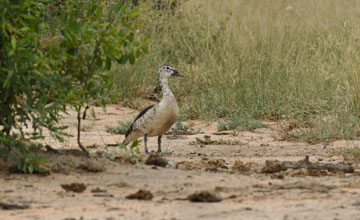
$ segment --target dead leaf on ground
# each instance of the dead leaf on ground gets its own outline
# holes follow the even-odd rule
[[[140,189],[138,192],[131,194],[125,197],[128,199],[132,199],[145,200],[151,200],[153,197],[152,193],[149,191]]]
[[[69,191],[80,193],[84,191],[87,188],[85,184],[81,183],[72,183],[68,184],[61,184],[61,186],[64,190]]]
[[[94,163],[90,161],[86,161],[82,163],[76,168],[81,169],[82,169],[89,172],[102,172],[106,169],[104,167],[98,164]]]
[[[136,160],[134,158],[126,156],[118,156],[114,158],[114,161],[117,161],[123,164],[136,164]]]
[[[192,202],[219,202],[223,200],[213,192],[208,192],[210,191],[202,190],[204,191],[196,192],[194,193],[189,195],[187,198]]]

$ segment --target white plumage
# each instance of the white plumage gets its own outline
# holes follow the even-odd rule
[[[162,65],[158,70],[158,76],[163,95],[162,100],[158,103],[154,105],[149,106],[140,112],[128,130],[125,135],[125,139],[122,143],[126,145],[140,137],[144,136],[145,151],[148,155],[147,141],[147,137],[158,136],[158,152],[161,152],[161,138],[163,134],[169,130],[171,126],[175,123],[179,111],[177,103],[175,98],[173,94],[168,85],[168,78],[172,76],[178,76],[182,77],[184,76],[180,73],[173,67],[169,65]]]

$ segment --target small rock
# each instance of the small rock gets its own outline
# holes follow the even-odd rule
[[[176,162],[172,161],[168,161],[168,164],[167,164],[169,167],[178,168],[178,166]]]
[[[111,194],[106,192],[102,193],[96,193],[92,195],[95,197],[115,197]]]
[[[223,200],[215,194],[215,193],[207,191],[202,191],[200,192],[196,192],[188,196],[188,200],[192,201],[193,202],[219,202]]]
[[[99,187],[96,188],[91,190],[91,193],[103,193],[108,191],[106,190],[100,189]]]
[[[21,202],[7,201],[9,202],[0,202],[0,207],[5,210],[23,209],[26,209],[30,207],[31,206],[25,203]]]

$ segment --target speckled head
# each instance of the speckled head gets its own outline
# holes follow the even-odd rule
[[[180,73],[180,72],[170,65],[161,65],[163,66],[159,67],[158,71],[158,75],[159,79],[166,78],[168,78],[172,76],[184,77],[184,75]]]

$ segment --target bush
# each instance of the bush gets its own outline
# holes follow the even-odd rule
[[[21,1],[4,0],[0,1],[0,11],[2,18],[0,22],[0,75],[0,109],[0,139],[1,145],[9,151],[15,147],[21,152],[25,152],[23,144],[14,144],[15,140],[21,143],[27,140],[32,140],[43,138],[43,128],[48,129],[52,135],[61,140],[65,135],[64,131],[66,127],[58,125],[62,112],[66,112],[68,107],[74,107],[78,113],[78,123],[80,128],[80,114],[85,114],[81,108],[98,94],[111,87],[112,83],[107,74],[114,62],[122,64],[127,62],[134,63],[135,59],[146,51],[144,46],[145,40],[135,38],[136,27],[134,18],[137,14],[137,8],[130,8],[128,3],[124,0],[120,1],[109,6],[103,5],[103,1],[63,1],[60,8],[57,0],[25,0]],[[105,98],[100,101],[105,107]],[[78,138],[80,147],[80,132]]]

